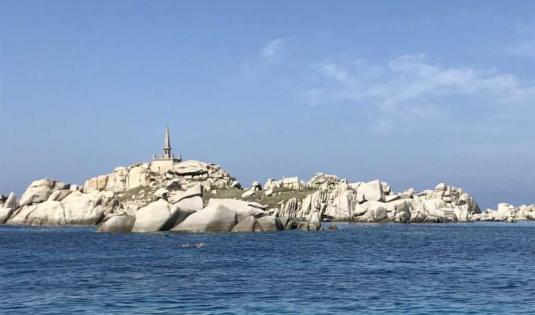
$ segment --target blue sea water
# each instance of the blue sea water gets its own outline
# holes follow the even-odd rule
[[[65,227],[53,228],[0,226],[0,313],[11,314],[168,314],[356,314],[430,314],[518,314],[535,313],[535,224],[478,223],[434,225],[415,224],[405,225],[388,224],[382,225],[338,224],[338,231],[225,234],[102,234],[89,227]],[[183,244],[205,242],[205,246],[199,249],[183,248]]]

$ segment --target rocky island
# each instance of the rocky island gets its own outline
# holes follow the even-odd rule
[[[19,199],[12,192],[8,196],[0,195],[0,224],[25,225],[98,225],[98,232],[156,232],[161,231],[184,232],[254,232],[287,230],[292,229],[319,230],[324,221],[337,221],[371,223],[391,222],[402,223],[446,223],[450,222],[535,220],[535,205],[524,205],[517,207],[503,203],[498,205],[496,210],[488,209],[482,212],[474,198],[462,189],[441,183],[432,189],[416,192],[413,188],[396,193],[386,182],[378,180],[367,182],[351,182],[333,175],[317,173],[307,181],[294,177],[278,179],[269,179],[263,184],[255,182],[248,188],[243,188],[239,182],[219,165],[192,160],[183,161],[181,157],[172,155],[169,129],[165,131],[163,155],[154,157],[150,162],[115,168],[111,173],[90,178],[82,185],[73,185],[50,179],[42,179],[32,182]]]

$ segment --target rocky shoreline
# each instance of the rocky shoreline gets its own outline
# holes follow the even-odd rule
[[[395,193],[388,184],[379,180],[351,183],[336,176],[319,173],[307,181],[294,177],[267,180],[265,184],[255,182],[244,190],[236,179],[218,165],[191,160],[176,162],[164,170],[150,162],[115,168],[112,173],[88,179],[83,185],[72,185],[49,179],[42,179],[33,181],[18,200],[13,192],[6,196],[0,194],[0,224],[49,226],[66,225],[97,225],[100,232],[156,232],[161,231],[184,232],[261,232],[296,229],[309,230],[320,230],[322,222],[331,221],[374,223],[388,222],[405,223],[440,223],[482,221],[506,221],[535,220],[535,205],[524,205],[517,207],[504,203],[499,204],[496,210],[488,209],[482,212],[473,197],[462,189],[440,183],[435,188],[417,192],[413,189]]]

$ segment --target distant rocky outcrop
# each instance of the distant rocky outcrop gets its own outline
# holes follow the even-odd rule
[[[318,173],[307,181],[294,177],[267,180],[263,185],[254,181],[249,188],[242,189],[241,184],[219,165],[196,161],[185,161],[173,160],[156,163],[140,163],[125,167],[118,167],[111,173],[90,178],[81,186],[71,185],[51,179],[44,179],[33,181],[19,199],[12,193],[8,196],[0,196],[0,224],[49,225],[98,225],[98,232],[155,232],[162,231],[185,232],[263,232],[293,229],[319,230],[323,221],[422,223],[443,223],[450,222],[535,220],[535,205],[515,207],[508,204],[499,204],[496,210],[481,211],[473,197],[462,189],[441,183],[432,189],[417,192],[411,188],[397,193],[385,182],[378,180],[367,182],[351,182],[333,175]]]
[[[470,220],[477,221],[505,221],[513,223],[519,221],[535,220],[535,204],[527,205],[523,205],[516,207],[510,204],[506,203],[500,203],[495,210],[493,209],[488,209],[480,214],[472,216]]]

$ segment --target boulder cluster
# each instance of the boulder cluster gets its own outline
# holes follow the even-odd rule
[[[11,211],[4,211],[9,214],[4,218],[4,223],[11,224],[42,225],[75,225],[79,224],[86,225],[97,224],[108,214],[112,212],[114,208],[117,204],[112,192],[100,192],[96,191],[88,193],[81,192],[80,187],[63,183],[58,181],[47,179],[41,179],[31,183],[18,202],[15,206],[5,207],[6,209],[11,208]]]
[[[516,207],[507,203],[501,203],[497,205],[497,210],[490,209],[478,215],[474,215],[471,219],[475,221],[504,221],[513,222],[520,221],[535,220],[535,204],[527,205],[523,205]]]
[[[311,192],[302,199],[294,197],[284,202],[276,209],[272,210],[272,214],[286,216],[297,220],[318,216],[324,220],[368,222],[398,222],[403,223],[414,222],[418,223],[429,222],[460,222],[469,221],[471,216],[480,212],[479,206],[472,197],[461,189],[441,183],[433,189],[417,193],[412,189],[397,193],[392,191],[391,187],[385,182],[377,181],[350,183],[333,175],[318,173],[306,182],[293,178],[289,181],[285,179],[277,181],[273,180],[267,180],[265,194],[272,195],[273,188],[302,190]]]
[[[172,166],[163,170],[156,164],[152,163],[140,163],[125,167],[116,167],[112,173],[91,178],[84,183],[83,188],[83,192],[103,191],[122,192],[140,187],[162,187],[162,184],[168,184],[167,181],[176,179],[180,185],[181,184],[193,182],[200,183],[205,189],[222,188],[234,185],[239,185],[233,177],[218,165],[206,163],[199,161],[189,160],[171,164]]]
[[[397,193],[385,182],[379,180],[352,183],[333,175],[318,173],[307,181],[294,177],[270,179],[263,185],[256,181],[246,190],[226,171],[217,165],[196,161],[173,162],[166,168],[150,163],[140,163],[125,167],[119,167],[109,174],[90,178],[82,186],[72,185],[49,179],[44,179],[33,181],[19,199],[12,193],[7,196],[0,195],[0,224],[49,225],[98,225],[98,230],[104,232],[156,232],[161,231],[184,232],[262,232],[293,229],[319,230],[323,221],[423,223],[435,223],[481,221],[500,221],[535,220],[535,205],[515,207],[508,204],[499,204],[496,210],[482,212],[472,196],[460,188],[441,183],[433,189],[416,192],[413,188]]]

